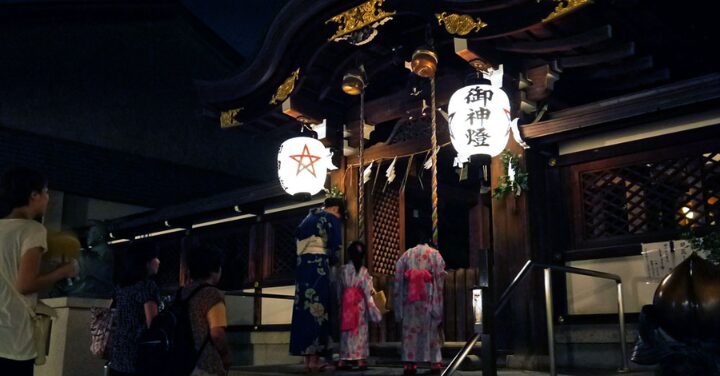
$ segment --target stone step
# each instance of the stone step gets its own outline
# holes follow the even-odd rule
[[[255,331],[244,331],[240,332],[231,332],[227,334],[228,342],[232,352],[233,358],[233,364],[239,366],[262,365],[287,364],[295,362],[298,358],[289,355],[289,342],[290,334],[286,331],[275,332],[269,331],[265,332]]]
[[[394,358],[400,356],[401,342],[384,342],[380,343],[370,343],[370,352],[372,356],[383,358]],[[443,358],[447,357],[452,358],[462,349],[465,344],[464,342],[445,342],[441,350]],[[478,341],[471,352],[478,352],[481,347],[481,343]]]
[[[272,366],[239,367],[232,369],[228,376],[271,376],[300,375],[307,374],[301,364],[290,364],[292,365]],[[323,373],[327,375],[352,376],[398,376],[403,374],[402,367],[371,367],[366,371],[330,371]],[[573,370],[561,370],[558,376],[610,376],[621,375],[616,372],[604,370],[584,369],[577,369]],[[547,375],[547,372],[505,369],[500,369],[497,376],[542,376]],[[620,374],[624,376],[652,376],[655,374],[651,371],[638,371],[634,370],[629,372]],[[455,376],[482,376],[482,371],[456,371]],[[428,370],[421,367],[417,375],[423,375],[428,374]]]
[[[557,368],[574,368],[583,367],[612,370],[619,368],[621,364],[619,337],[619,324],[603,324],[563,324],[555,326],[555,351]],[[518,353],[507,357],[507,367],[541,369],[549,364],[547,353],[538,355],[524,356]],[[629,323],[626,327],[626,335],[625,339],[628,358],[631,353],[637,337],[637,324]],[[632,364],[628,360],[632,369],[646,370],[650,368]]]
[[[371,360],[368,362],[380,366],[401,367],[400,350],[401,342],[386,342],[384,343],[375,343],[370,345]],[[477,370],[481,368],[480,350],[483,345],[478,341],[460,366],[460,370]],[[448,364],[461,350],[465,346],[465,342],[445,342],[441,351],[443,359],[443,364]],[[504,367],[506,364],[506,358],[509,352],[500,349],[497,353],[497,367]]]

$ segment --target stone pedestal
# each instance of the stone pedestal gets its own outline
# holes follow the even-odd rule
[[[233,365],[264,365],[293,364],[302,361],[300,357],[289,356],[289,343],[290,333],[286,331],[284,332],[236,332],[228,333],[228,340],[233,358]]]
[[[55,309],[57,317],[53,320],[46,364],[35,367],[35,376],[102,376],[105,361],[94,356],[90,351],[90,331],[89,327],[91,307],[108,307],[111,300],[73,297],[42,299],[44,303]]]

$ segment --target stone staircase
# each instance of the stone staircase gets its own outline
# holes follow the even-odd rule
[[[568,325],[557,325],[555,338],[557,366],[562,370],[601,370],[591,374],[613,374],[620,364],[618,324],[598,324]],[[235,366],[244,373],[230,373],[238,375],[271,375],[300,374],[304,373],[300,358],[288,355],[289,332],[235,332],[228,335],[233,353]],[[354,375],[394,374],[397,369],[401,375],[400,342],[371,343],[369,364],[372,370],[367,372],[354,371]],[[499,351],[497,362],[498,368],[508,370],[513,369],[548,369],[548,359],[546,355],[527,357]],[[479,356],[481,345],[479,342],[461,366],[459,375],[480,375],[481,363]],[[464,342],[446,342],[442,350],[443,361],[446,365],[463,348]],[[626,324],[626,343],[629,355],[637,337],[637,324]],[[649,375],[652,368],[638,366],[630,363],[631,370],[639,372],[630,374]],[[422,364],[419,369],[423,370],[428,367]],[[378,373],[378,369],[388,373]],[[584,373],[577,371],[579,375]]]
[[[370,363],[380,366],[392,366],[401,367],[402,363],[400,359],[400,342],[371,343],[370,350],[371,356]],[[465,343],[461,342],[445,342],[442,350],[443,364],[448,364],[453,357],[461,350]],[[461,369],[471,370],[480,368],[480,361],[479,354],[481,345],[478,341],[462,365]]]

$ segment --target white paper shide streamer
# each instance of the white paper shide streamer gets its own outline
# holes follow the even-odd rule
[[[363,183],[367,183],[371,178],[374,161],[373,161],[364,169],[363,174]]]
[[[394,180],[396,176],[395,170],[395,166],[397,159],[395,156],[392,162],[388,168],[386,172],[387,182],[391,184]]]

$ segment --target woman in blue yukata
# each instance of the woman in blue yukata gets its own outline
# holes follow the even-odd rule
[[[323,208],[312,209],[296,230],[297,249],[296,290],[292,319],[290,343],[290,355],[305,356],[305,366],[307,371],[318,371],[324,368],[326,364],[321,364],[320,357],[331,355],[331,346],[330,301],[331,297],[330,276],[330,265],[337,262],[342,241],[342,220],[346,215],[344,199],[336,197],[330,197],[325,199]]]

